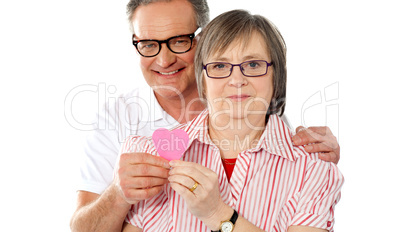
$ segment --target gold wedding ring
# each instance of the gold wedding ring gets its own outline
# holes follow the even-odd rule
[[[192,192],[198,187],[199,183],[197,182],[196,181],[190,190],[189,188],[190,192]]]

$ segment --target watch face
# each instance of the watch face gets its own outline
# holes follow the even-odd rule
[[[232,232],[233,230],[233,224],[230,222],[225,222],[223,223],[222,223],[221,227],[221,231],[224,232]]]

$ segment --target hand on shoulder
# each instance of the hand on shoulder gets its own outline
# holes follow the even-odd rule
[[[336,164],[339,162],[340,156],[340,147],[335,136],[334,136],[329,128],[325,126],[323,127],[312,127],[304,128],[303,126],[299,126],[296,130],[296,134],[292,137],[293,145],[304,146],[306,151],[310,153],[319,153],[319,158],[325,161],[332,162]]]

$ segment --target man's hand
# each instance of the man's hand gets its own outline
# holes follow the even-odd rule
[[[332,162],[336,164],[339,162],[340,156],[340,148],[336,138],[328,127],[310,127],[306,129],[302,126],[299,126],[296,130],[296,135],[294,135],[292,139],[294,145],[305,146],[305,150],[310,153],[314,153],[319,152],[319,158],[325,161]]]
[[[77,209],[72,218],[70,224],[71,230],[75,232],[82,231],[121,231],[124,220],[131,205],[145,199],[151,198],[160,192],[164,184],[168,182],[167,179],[170,168],[168,161],[152,155],[144,153],[127,153],[121,155],[118,166],[115,171],[115,177],[113,183],[100,195],[93,193],[82,191],[78,192]]]
[[[145,153],[125,153],[120,156],[119,164],[115,176],[114,183],[118,188],[124,199],[131,204],[135,204],[140,201],[150,198],[161,192],[164,184],[168,183],[168,175],[170,168],[169,162],[166,160],[160,157]]]

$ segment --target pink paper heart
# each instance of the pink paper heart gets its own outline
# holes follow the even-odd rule
[[[153,132],[152,138],[155,147],[159,155],[164,158],[170,161],[172,160],[176,160],[180,159],[183,154],[186,150],[189,142],[189,137],[187,133],[183,130],[177,129],[170,131],[164,128],[160,128]]]

